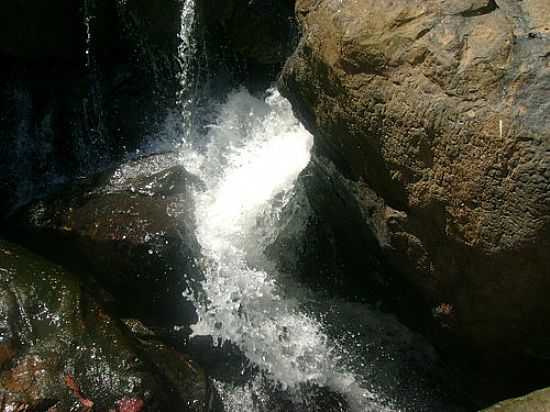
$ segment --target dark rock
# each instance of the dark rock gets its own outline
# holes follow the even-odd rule
[[[214,0],[197,0],[198,9],[198,26],[197,35],[201,38],[199,46],[201,58],[199,70],[203,72],[203,88],[206,86],[217,94],[226,95],[228,91],[243,84],[251,91],[262,93],[270,86],[294,48],[297,37],[292,0],[279,1],[275,0],[230,0],[222,2]]]
[[[181,295],[190,288],[194,289],[201,276],[198,266],[199,246],[194,235],[194,226],[190,190],[201,183],[177,164],[177,159],[170,155],[159,155],[132,162],[112,172],[88,179],[77,186],[70,186],[65,191],[33,204],[19,212],[12,220],[12,235],[31,247],[81,271],[91,272],[128,312],[122,315],[169,324],[176,322],[187,326],[195,318],[194,306]]]
[[[259,408],[262,412],[266,411],[279,412],[289,411],[300,412],[344,412],[350,410],[348,403],[344,397],[340,394],[333,392],[327,388],[310,385],[305,385],[299,388],[293,396],[285,392],[275,392],[269,400]],[[296,398],[300,398],[298,403]]]
[[[0,42],[0,167],[0,216],[8,214],[15,208],[48,189],[56,181],[94,173],[121,159],[126,153],[140,147],[152,135],[164,129],[177,110],[177,96],[179,89],[178,35],[180,28],[179,1],[173,0],[152,3],[137,0],[104,2],[89,0],[70,1],[56,0],[45,5],[17,0],[3,6],[0,19],[2,34]]]
[[[46,3],[28,2],[17,0],[3,4],[0,16],[0,27],[2,27],[2,34],[0,38],[0,53],[34,59],[46,57],[71,57],[78,53],[84,40],[82,29],[81,8],[83,2],[66,0],[56,0]]]
[[[462,0],[413,2],[397,0],[390,7],[374,1],[355,2],[298,0],[296,9],[304,34],[298,49],[286,65],[280,83],[302,120],[316,135],[316,151],[333,161],[342,174],[379,199],[365,203],[366,216],[374,214],[379,219],[366,218],[364,224],[376,235],[386,260],[422,298],[412,310],[424,317],[431,313],[439,346],[463,351],[466,347],[486,359],[516,359],[518,368],[548,361],[548,332],[550,276],[547,253],[550,247],[550,115],[548,94],[550,73],[546,58],[550,50],[549,9],[546,2],[535,0],[516,2],[505,0],[495,2]],[[535,27],[540,36],[530,37]],[[356,197],[362,202],[359,190]]]
[[[361,300],[368,299],[375,301],[390,293],[391,276],[383,265],[383,256],[381,247],[374,234],[374,228],[365,225],[365,220],[370,224],[376,224],[375,215],[365,215],[367,208],[357,200],[356,186],[351,182],[346,180],[330,162],[325,159],[314,156],[308,166],[301,174],[295,186],[295,194],[283,211],[281,225],[276,240],[266,249],[266,254],[278,264],[278,270],[300,276],[317,290],[324,290],[356,297]],[[372,205],[372,211],[376,211],[376,205]]]
[[[110,315],[94,297],[94,290],[66,270],[6,241],[0,240],[0,365],[0,409],[4,411],[19,410],[92,410],[141,411],[171,411],[175,406],[184,411],[207,411],[214,394],[204,373],[193,361],[157,342],[136,340],[122,324]]]

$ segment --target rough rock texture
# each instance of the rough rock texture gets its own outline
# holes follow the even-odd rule
[[[100,2],[91,0],[54,0],[46,4],[16,0],[0,6],[0,170],[0,217],[49,187],[52,181],[96,172],[142,144],[148,136],[162,130],[176,106],[178,86],[177,35],[180,29],[179,4],[177,0],[150,2],[139,0]]]
[[[529,394],[525,396],[518,398],[504,401],[484,410],[484,412],[546,412],[550,410],[550,389],[544,389]]]
[[[4,240],[0,240],[0,411],[51,411],[88,410],[125,412],[170,411],[177,405],[180,410],[203,412],[211,409],[214,394],[203,371],[188,358],[153,340],[137,341],[121,323],[112,317],[93,296],[94,292],[76,277],[62,268]]]
[[[190,191],[194,184],[201,184],[178,164],[174,155],[159,155],[132,162],[111,172],[87,180],[76,187],[71,186],[63,192],[54,194],[49,198],[32,204],[15,215],[11,222],[11,235],[39,252],[44,253],[83,272],[91,272],[108,291],[129,311],[128,315],[165,324],[173,323],[190,324],[195,315],[193,306],[182,297],[182,293],[201,279],[197,261],[200,251],[194,235]]]
[[[534,359],[548,359],[549,337],[546,321],[550,315],[550,268],[548,257],[550,239],[550,4],[543,0],[469,0],[423,1],[395,0],[390,2],[338,0],[297,0],[296,9],[303,31],[303,39],[282,73],[281,86],[308,127],[316,133],[316,150],[331,159],[347,178],[360,182],[366,192],[373,191],[382,201],[370,224],[389,262],[419,291],[443,330],[449,332],[454,344],[465,344],[491,357],[508,352]]]

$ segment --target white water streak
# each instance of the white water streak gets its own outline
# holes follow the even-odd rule
[[[202,285],[207,298],[206,302],[196,301],[200,321],[192,327],[194,335],[209,335],[236,344],[246,356],[270,378],[286,389],[298,388],[302,384],[310,383],[326,386],[345,395],[357,411],[368,411],[373,403],[374,395],[360,387],[355,377],[343,369],[337,348],[322,330],[321,324],[300,310],[299,303],[280,294],[275,275],[250,266],[247,260],[247,251],[262,248],[261,243],[254,230],[264,214],[272,212],[274,196],[291,191],[299,173],[309,161],[313,138],[293,115],[290,103],[275,90],[271,90],[265,101],[257,99],[243,89],[231,94],[221,109],[216,124],[212,125],[208,137],[210,142],[206,153],[199,164],[195,153],[192,164],[187,165],[202,177],[209,189],[196,195],[197,237],[209,262],[206,278]],[[384,410],[378,405],[375,410]]]
[[[180,67],[179,77],[180,89],[178,97],[178,101],[183,119],[185,134],[183,137],[184,142],[187,141],[191,132],[191,115],[192,95],[191,90],[193,81],[192,64],[196,54],[196,42],[194,34],[196,15],[196,11],[195,0],[182,0],[182,6],[180,31],[178,36],[180,41],[178,48],[178,55]]]

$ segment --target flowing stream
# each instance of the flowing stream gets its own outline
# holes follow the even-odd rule
[[[440,404],[421,384],[402,384],[408,380],[416,382],[415,371],[435,362],[436,356],[429,345],[390,316],[381,314],[367,306],[332,298],[320,297],[287,274],[278,273],[274,264],[264,256],[264,250],[276,236],[284,207],[295,195],[294,186],[301,171],[308,165],[314,138],[294,116],[289,102],[275,89],[269,89],[260,98],[241,88],[232,91],[221,103],[212,103],[210,123],[198,138],[204,144],[191,144],[189,132],[183,137],[180,152],[181,161],[188,170],[201,178],[205,187],[195,193],[196,234],[204,256],[202,264],[205,274],[200,293],[190,290],[186,297],[194,302],[200,319],[192,328],[192,338],[209,337],[212,346],[222,349],[230,347],[239,354],[236,368],[225,373],[213,373],[214,381],[227,412],[296,411],[418,411],[461,410]],[[198,133],[191,123],[193,75],[190,68],[196,45],[192,36],[195,23],[194,0],[184,0],[183,7],[180,54],[182,91],[180,103],[187,129]],[[422,366],[410,370],[409,363]]]
[[[208,262],[206,266],[206,279],[203,283],[204,298],[195,300],[199,315],[199,322],[193,326],[193,334],[213,336],[218,342],[228,341],[237,346],[251,363],[259,369],[261,375],[277,385],[283,390],[296,391],[301,385],[312,384],[329,388],[345,396],[348,403],[357,411],[384,410],[370,391],[362,388],[357,378],[345,369],[338,346],[325,333],[321,324],[301,308],[299,300],[285,296],[278,285],[277,274],[263,270],[261,266],[270,267],[269,262],[257,261],[276,228],[277,217],[292,193],[293,186],[299,174],[308,165],[313,138],[295,118],[289,103],[274,89],[270,89],[264,101],[255,97],[243,89],[230,94],[219,112],[217,123],[210,126],[207,137],[208,145],[203,156],[193,152],[183,155],[187,168],[201,177],[208,188],[196,195],[197,236]],[[220,385],[228,411],[254,411],[253,392],[260,386],[257,379],[240,388]]]

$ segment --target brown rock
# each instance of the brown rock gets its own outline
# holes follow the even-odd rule
[[[331,159],[347,177],[374,191],[383,202],[371,223],[389,262],[419,291],[442,329],[459,338],[454,344],[467,344],[490,356],[507,353],[542,359],[548,356],[547,320],[550,315],[550,266],[547,252],[550,248],[550,8],[546,1],[475,0],[417,1],[395,0],[390,2],[338,0],[298,0],[296,8],[304,33],[300,46],[283,71],[280,86],[308,127],[316,133],[316,151]]]
[[[550,410],[550,389],[544,389],[529,394],[525,396],[518,398],[504,401],[484,410],[484,412],[546,412]]]

